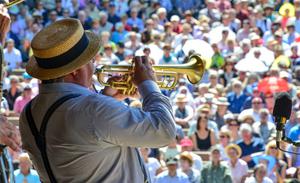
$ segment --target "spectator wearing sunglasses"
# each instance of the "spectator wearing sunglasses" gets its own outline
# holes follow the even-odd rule
[[[286,176],[286,173],[287,163],[286,163],[282,160],[283,158],[283,153],[279,149],[278,150],[276,146],[276,142],[277,141],[273,140],[266,145],[266,149],[265,154],[268,155],[273,156],[276,160],[276,164],[271,175],[269,175],[269,178],[271,178],[273,182],[283,182]]]
[[[228,129],[230,132],[231,138],[231,142],[236,142],[240,140],[241,138],[240,134],[239,133],[239,128],[240,124],[235,118],[233,114],[229,113],[224,116],[225,125],[223,127],[222,125],[221,131],[223,130],[227,131]]]

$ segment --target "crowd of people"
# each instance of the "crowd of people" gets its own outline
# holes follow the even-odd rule
[[[180,0],[100,0],[42,0],[38,1],[26,0],[26,2],[10,8],[11,28],[7,37],[4,52],[4,60],[6,64],[6,70],[4,82],[4,97],[1,104],[1,111],[8,116],[12,113],[19,115],[27,103],[38,94],[39,81],[25,72],[16,76],[25,66],[32,54],[30,44],[35,34],[48,25],[63,18],[78,18],[85,29],[93,32],[101,38],[101,47],[95,58],[95,64],[129,64],[134,55],[145,54],[154,65],[183,64],[187,63],[191,54],[200,53],[206,61],[205,72],[201,81],[193,85],[182,75],[175,89],[162,91],[172,101],[177,132],[176,139],[166,147],[156,149],[140,148],[140,152],[148,169],[152,182],[158,183],[171,182],[178,183],[195,182],[211,183],[244,182],[248,183],[263,182],[282,182],[287,179],[296,182],[300,180],[300,156],[293,153],[300,153],[300,148],[282,143],[282,148],[292,153],[284,153],[276,148],[275,138],[276,134],[276,125],[272,116],[276,92],[289,92],[293,99],[292,115],[285,127],[285,134],[295,141],[300,139],[300,1],[236,0]],[[15,162],[19,162],[20,170],[15,171],[16,181],[38,182],[36,172],[30,169],[31,162],[27,155],[10,151]],[[138,100],[126,100],[129,106],[141,108],[143,104]],[[205,154],[209,157],[204,160]]]

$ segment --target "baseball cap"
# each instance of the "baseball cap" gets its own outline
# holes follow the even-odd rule
[[[192,140],[186,137],[184,138],[180,141],[180,146],[184,147],[188,147],[193,146],[193,144]]]

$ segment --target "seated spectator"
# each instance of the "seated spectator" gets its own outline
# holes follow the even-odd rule
[[[100,17],[99,24],[100,22],[99,29],[99,33],[101,34],[103,32],[111,32],[113,28],[113,24],[109,22],[108,21],[108,16],[106,12],[102,11],[99,14],[99,19]]]
[[[288,136],[290,139],[291,137],[291,140],[295,141],[300,140],[300,120],[296,120],[298,121],[298,124],[291,128],[289,133]]]
[[[240,113],[242,109],[244,103],[247,97],[243,92],[242,83],[240,81],[236,80],[237,81],[234,81],[232,85],[233,87],[233,92],[231,92],[227,95],[228,101],[230,104],[228,108],[230,112],[235,113]]]
[[[167,170],[166,170],[161,173],[156,177],[154,182],[157,183],[172,183],[170,182],[179,183],[189,183],[189,180],[187,175],[181,171],[177,169],[178,167],[178,158],[176,157],[167,157],[165,161],[167,166]]]
[[[224,116],[225,124],[221,129],[221,130],[225,129],[223,130],[229,130],[231,133],[231,140],[232,142],[236,142],[241,139],[239,132],[240,123],[236,120],[233,114],[229,113]]]
[[[251,108],[244,110],[240,113],[240,116],[249,115],[253,116],[255,122],[260,121],[260,111],[263,107],[263,101],[260,97],[256,97],[252,99],[252,103]],[[271,123],[273,121],[272,118],[272,117],[269,113],[268,118],[268,119]]]
[[[273,181],[267,177],[266,178],[267,172],[267,167],[263,164],[259,164],[255,166],[253,176],[249,177],[245,180],[245,183],[255,183],[259,182],[264,183],[273,183]]]
[[[253,137],[252,133],[253,131],[250,125],[248,124],[242,124],[240,128],[240,133],[242,137],[242,139],[236,143],[239,145],[242,150],[242,159],[248,163],[248,167],[251,168],[253,168],[255,164],[252,159],[251,154],[264,151],[264,145],[263,140],[259,138]]]
[[[192,140],[194,145],[194,149],[197,150],[207,151],[208,150],[213,146],[216,144],[216,139],[213,130],[209,129],[208,126],[208,118],[204,115],[200,115],[197,120],[197,127],[196,125],[197,130],[191,137]]]
[[[265,154],[268,155],[272,156],[276,159],[276,163],[275,167],[277,168],[274,168],[272,174],[268,177],[271,178],[273,182],[283,182],[284,179],[285,181],[286,173],[287,164],[282,160],[283,158],[283,152],[278,149],[277,149],[276,145],[276,141],[275,140],[271,140],[266,146]]]
[[[169,157],[174,157],[180,154],[181,152],[181,146],[177,144],[177,142],[175,138],[168,146],[160,148],[159,151],[160,149],[161,158],[159,159],[167,159]]]
[[[28,154],[26,153],[22,153],[19,157],[19,169],[15,170],[14,173],[16,183],[25,183],[23,182],[30,183],[40,183],[40,180],[37,171],[32,169],[32,163],[30,159]]]
[[[177,106],[174,109],[174,113],[175,121],[176,123],[184,128],[188,128],[189,127],[189,123],[190,121],[193,117],[193,111],[192,107],[191,107],[186,103],[188,102],[186,96],[183,94],[178,94],[175,101]]]
[[[226,97],[219,97],[216,103],[217,107],[217,109],[216,113],[213,118],[214,120],[217,124],[219,129],[225,124],[224,117],[224,115],[228,113],[228,109],[227,111],[229,104],[229,102],[228,102]]]
[[[225,151],[226,147],[230,144],[231,140],[231,133],[230,131],[226,129],[222,129],[219,133],[219,143],[215,146],[218,146],[220,150],[221,154],[221,160],[223,161],[228,160],[228,157]]]
[[[21,53],[16,47],[15,49],[15,44],[14,40],[10,39],[7,41],[7,45],[6,47],[3,51],[4,56],[4,60],[7,66],[8,66],[8,70],[11,71],[15,69],[17,69],[21,67],[22,61]]]
[[[188,176],[189,180],[190,183],[199,183],[200,179],[200,171],[192,167],[193,165],[193,158],[189,152],[185,151],[180,154],[180,170]]]
[[[265,144],[271,140],[275,138],[276,134],[276,128],[273,122],[268,121],[269,113],[268,109],[262,109],[259,111],[260,117],[260,121],[255,122],[253,125],[253,129],[254,133],[255,133],[259,134],[262,139],[263,139]]]
[[[149,156],[151,150],[148,148],[140,148],[140,151],[142,156],[145,163],[145,166],[147,169],[148,170],[151,181],[151,182],[155,182],[154,181],[155,176],[162,172],[162,170],[161,166],[159,162],[156,158],[150,157]]]
[[[232,183],[231,174],[229,168],[225,165],[222,164],[220,159],[221,157],[220,153],[220,149],[216,147],[212,147],[211,152],[211,161],[207,163],[204,167],[201,172],[201,183],[213,183],[211,182],[220,183]]]
[[[32,89],[30,85],[27,85],[24,89],[22,95],[17,98],[14,105],[14,111],[15,113],[19,114],[21,113],[23,109],[29,101],[33,98],[32,93]]]
[[[108,44],[104,45],[104,52],[103,59],[109,60],[110,63],[114,64],[118,64],[120,61],[118,57],[113,53],[113,49],[111,45],[112,44]]]
[[[244,160],[240,159],[242,152],[241,148],[237,145],[235,144],[231,144],[226,147],[226,153],[229,158],[226,162],[231,172],[233,183],[239,183],[244,182],[248,174],[248,166],[246,162]]]
[[[13,110],[14,108],[14,104],[16,100],[22,93],[22,92],[19,87],[20,87],[19,84],[19,78],[17,76],[13,75],[11,75],[10,78],[10,87],[6,92],[5,90],[3,96],[5,97],[7,101],[9,106],[9,110]]]
[[[180,141],[181,151],[182,152],[186,152],[184,151],[190,152],[188,153],[192,156],[193,160],[193,168],[197,170],[201,170],[203,166],[203,162],[201,157],[198,155],[192,152],[194,146],[193,145],[193,141],[186,137],[184,138]]]
[[[178,64],[177,58],[176,57],[172,55],[171,49],[172,49],[170,45],[169,44],[165,44],[163,47],[163,55],[161,59],[159,60],[159,64]]]
[[[118,22],[115,26],[115,30],[112,34],[111,36],[111,40],[115,43],[120,43],[118,42],[124,43],[127,35],[129,33],[125,30],[124,29],[124,28],[123,24],[119,22],[119,24]]]
[[[199,116],[204,115],[208,117],[210,113],[211,109],[210,111],[210,106],[206,105],[200,105],[202,106],[198,107],[196,111],[198,117]],[[208,118],[208,122],[207,124],[208,128],[212,130],[215,134],[215,138],[218,138],[218,134],[219,132],[216,122],[215,122]],[[197,120],[193,120],[191,123],[188,133],[188,135],[189,137],[193,135],[197,130]]]
[[[288,152],[285,153],[285,155],[287,158],[288,166],[289,168],[294,167],[300,167],[300,156],[298,155],[292,154],[293,153],[297,153],[299,154],[300,152],[300,147],[296,147],[290,144],[291,145],[288,145],[286,149]]]
[[[224,86],[221,84],[219,84],[219,75],[217,71],[213,70],[209,70],[209,82],[208,87],[209,89],[213,88],[217,90],[218,92],[222,93],[224,89]]]

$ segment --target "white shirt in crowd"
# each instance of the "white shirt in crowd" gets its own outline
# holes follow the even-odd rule
[[[233,181],[233,183],[240,183],[242,179],[242,178],[245,174],[246,176],[248,172],[248,167],[247,163],[243,160],[242,159],[238,159],[235,165],[236,166],[233,166],[230,160],[226,161],[226,164],[230,169]]]
[[[245,182],[246,183],[258,183],[254,177],[250,177],[246,179]],[[270,178],[266,177],[265,176],[262,182],[263,183],[273,183],[273,182]]]
[[[6,63],[8,66],[9,70],[17,69],[18,67],[18,63],[19,65],[22,61],[21,53],[18,49],[14,48],[12,48],[14,49],[10,52],[9,53],[7,49],[4,49],[4,59]]]

